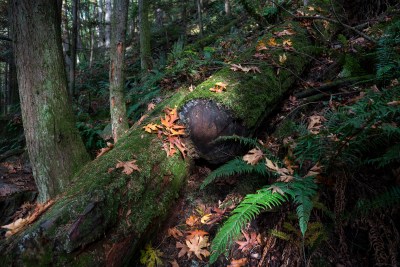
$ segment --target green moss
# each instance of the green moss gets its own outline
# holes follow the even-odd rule
[[[296,33],[295,35],[276,38],[277,44],[282,44],[283,40],[290,39],[293,44],[294,51],[286,51],[281,47],[271,48],[268,53],[271,60],[264,60],[256,61],[251,57],[256,53],[255,46],[243,55],[239,63],[246,63],[257,66],[262,73],[242,72],[235,72],[226,67],[215,74],[201,84],[190,94],[186,97],[181,106],[188,101],[195,99],[211,99],[231,110],[236,118],[243,121],[248,128],[256,128],[266,114],[270,113],[277,103],[292,85],[305,68],[315,50],[307,36],[304,29],[294,22],[290,22],[292,28]],[[209,89],[213,87],[218,81],[227,84],[227,90],[221,93],[211,92]],[[286,53],[287,59],[278,69],[279,60],[279,56]],[[274,37],[271,32],[259,40],[267,43],[270,38]],[[289,27],[288,22],[280,27],[276,28],[277,33]]]

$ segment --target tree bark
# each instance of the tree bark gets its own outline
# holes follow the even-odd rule
[[[42,202],[54,197],[68,186],[72,175],[89,159],[86,152],[81,139],[75,127],[74,118],[68,99],[66,77],[62,55],[60,25],[57,16],[57,10],[56,1],[48,1],[44,0],[34,1],[25,0],[21,1],[14,0],[12,4],[13,20],[12,26],[13,40],[13,47],[15,55],[23,121],[28,151],[39,193],[38,201]]]
[[[124,134],[128,129],[128,122],[126,112],[126,107],[124,94],[125,80],[124,70],[126,39],[126,28],[128,13],[129,0],[114,0],[112,23],[112,33],[110,53],[110,72],[109,76],[110,82],[110,108],[112,131],[114,141],[116,143],[120,136]]]
[[[231,15],[231,11],[230,0],[225,0],[224,7],[225,13],[227,17],[230,17]]]
[[[139,39],[140,37],[140,49],[141,69],[144,70],[149,70],[152,68],[151,45],[150,26],[148,17],[149,11],[149,4],[150,4],[149,0],[140,0],[138,1],[139,7],[139,20],[140,34]]]
[[[197,12],[198,17],[198,21],[200,32],[200,37],[203,37],[204,33],[203,28],[202,9],[202,1],[200,0],[196,0]]]
[[[88,266],[120,266],[125,265],[136,266],[134,255],[160,226],[167,215],[170,208],[190,171],[194,159],[190,156],[183,160],[179,154],[168,158],[162,149],[163,145],[161,139],[147,133],[139,126],[133,126],[127,134],[121,137],[113,150],[86,165],[76,176],[70,189],[33,225],[24,232],[0,243],[0,253],[8,265],[19,265],[23,259],[39,266],[45,263],[55,266],[74,266],[81,264]],[[260,72],[236,72],[227,67],[221,70],[195,88],[193,92],[183,89],[164,99],[142,124],[159,123],[160,112],[166,107],[179,107],[181,121],[186,123],[189,139],[199,154],[209,160],[227,160],[220,156],[231,150],[231,145],[225,143],[222,152],[215,147],[222,145],[212,143],[218,136],[236,134],[251,135],[274,109],[305,68],[311,57],[307,56],[314,50],[305,30],[295,22],[278,26],[275,31],[281,31],[292,26],[297,35],[291,37],[294,51],[299,53],[279,49],[269,50],[268,58],[278,62],[279,55],[286,52],[287,62],[280,65],[272,64],[266,59],[256,61],[253,57],[255,48],[245,52],[236,63],[252,60],[258,67]],[[117,163],[130,161],[136,158],[136,163],[141,170],[128,175],[115,168]],[[227,90],[220,93],[210,92],[210,88],[221,82],[226,84]],[[273,35],[269,33],[259,40],[266,43]],[[209,154],[220,154],[218,158]]]
[[[68,86],[69,92],[71,99],[75,96],[75,73],[77,57],[78,31],[78,14],[79,0],[73,0],[72,3],[72,24],[71,45],[71,63],[69,71],[69,82]]]

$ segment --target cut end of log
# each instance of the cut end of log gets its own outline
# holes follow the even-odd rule
[[[180,115],[180,119],[186,124],[189,134],[189,136],[201,158],[205,159],[212,164],[218,164],[226,162],[242,152],[242,148],[238,143],[218,141],[219,142],[214,142],[219,136],[232,136],[230,135],[246,136],[249,132],[243,125],[243,124],[234,118],[229,110],[211,100],[201,99],[196,99],[186,103],[181,110]]]

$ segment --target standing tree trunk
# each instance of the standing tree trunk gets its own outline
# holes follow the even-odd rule
[[[35,1],[25,0],[12,0],[13,23],[12,21],[13,45],[20,94],[22,115],[27,146],[35,180],[39,192],[38,201],[43,202],[54,197],[59,193],[66,189],[74,173],[80,169],[89,159],[74,123],[74,119],[67,92],[67,84],[62,53],[61,43],[60,20],[58,16],[56,1],[39,0]]]
[[[140,35],[140,47],[141,69],[144,70],[148,70],[152,68],[151,47],[150,38],[151,40],[150,31],[150,27],[148,17],[150,0],[140,0],[138,1],[139,5],[139,13]]]
[[[115,143],[118,139],[128,129],[128,125],[126,113],[126,108],[124,96],[124,87],[125,83],[124,70],[124,64],[126,41],[126,28],[128,13],[129,0],[114,0],[111,30],[112,33],[111,37],[110,60],[110,72],[109,76],[110,82],[110,109],[112,129],[112,133]]]
[[[98,47],[103,47],[105,42],[105,37],[104,20],[103,16],[104,18],[103,5],[104,1],[102,0],[98,0],[98,5],[97,10],[98,18],[97,25],[98,33],[97,31],[98,39]]]
[[[112,5],[111,0],[105,0],[105,47],[108,48],[110,47],[111,29],[111,19]]]
[[[225,0],[225,4],[224,7],[226,16],[229,16],[227,17],[231,16],[231,11],[230,0]]]
[[[203,28],[202,11],[202,0],[196,0],[197,9],[198,17],[198,22],[200,30],[200,36],[203,37],[204,31],[203,33]]]
[[[79,0],[73,0],[72,3],[72,28],[71,49],[71,65],[69,71],[69,85],[68,83],[69,92],[71,99],[75,96],[75,73],[77,57],[77,50],[78,28],[78,12]]]

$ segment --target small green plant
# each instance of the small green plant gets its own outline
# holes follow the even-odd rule
[[[153,248],[151,244],[150,243],[146,245],[144,250],[141,250],[140,263],[146,265],[146,267],[152,267],[163,266],[163,263],[161,258],[159,258],[163,256],[163,254],[160,250]]]

